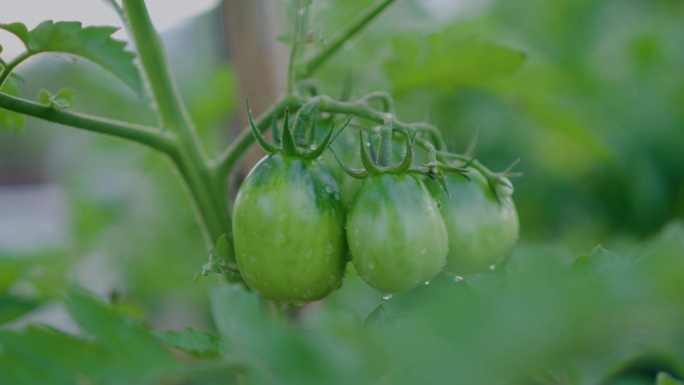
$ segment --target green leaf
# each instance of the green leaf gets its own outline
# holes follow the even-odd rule
[[[26,299],[14,296],[4,296],[0,298],[0,324],[8,322],[20,317],[34,309],[42,303],[41,301]]]
[[[174,348],[199,358],[215,358],[226,354],[227,348],[223,340],[219,337],[211,333],[191,328],[186,328],[183,332],[171,331],[154,332],[155,337],[164,343]]]
[[[172,355],[159,342],[150,332],[139,326],[130,323],[112,309],[91,296],[80,291],[72,290],[67,296],[67,303],[70,313],[76,322],[86,331],[95,336],[97,344],[103,349],[107,356],[107,367],[103,369],[103,375],[109,378],[115,378],[124,383],[151,383],[153,379],[173,372],[176,362]]]
[[[463,86],[478,86],[500,75],[515,72],[525,63],[526,57],[524,53],[487,41],[470,38],[463,38],[461,31],[450,29],[439,34],[435,34],[423,39],[413,37],[401,36],[394,41],[394,56],[385,65],[385,71],[391,80],[394,92],[398,93],[421,87],[437,87],[448,91]]]
[[[656,385],[684,385],[684,382],[681,381],[676,379],[665,372],[659,372],[656,379]]]
[[[81,376],[96,377],[99,369],[105,367],[107,357],[93,344],[52,328],[43,326],[29,326],[26,330],[19,332],[4,330],[0,332],[0,384],[72,384],[77,383],[76,378]]]
[[[54,95],[45,89],[41,89],[38,96],[38,99],[40,103],[47,105],[53,108],[62,109],[68,108],[72,106],[72,99],[76,92],[73,89],[61,89],[58,93]]]
[[[121,80],[140,96],[143,92],[143,85],[140,73],[134,62],[135,54],[125,50],[125,42],[113,39],[111,35],[118,30],[114,27],[98,26],[82,27],[81,22],[61,22],[45,21],[29,31],[23,23],[0,24],[0,28],[12,33],[18,37],[25,45],[29,53],[33,55],[44,52],[59,52],[73,54],[87,59],[99,65],[113,74]]]
[[[576,259],[574,265],[576,268],[587,269],[599,273],[622,267],[626,265],[629,261],[626,259],[598,245],[588,254],[582,254]]]
[[[267,341],[270,328],[267,322],[269,317],[262,305],[257,294],[249,292],[239,285],[224,285],[213,289],[210,295],[210,304],[213,316],[220,334],[237,351],[244,353],[256,348]]]

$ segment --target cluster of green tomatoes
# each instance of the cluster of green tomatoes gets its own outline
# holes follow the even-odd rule
[[[312,116],[322,116],[313,104],[301,108],[292,126],[286,111],[281,131],[274,127],[275,146],[267,142],[256,127],[248,110],[252,130],[259,144],[269,153],[255,165],[241,186],[234,205],[233,238],[238,268],[245,283],[261,296],[278,302],[300,304],[323,298],[341,286],[348,262],[352,262],[357,273],[365,282],[388,297],[393,293],[404,293],[428,282],[443,272],[456,280],[491,268],[502,260],[518,238],[519,228],[518,218],[511,196],[513,189],[505,175],[492,173],[469,162],[438,161],[433,147],[428,163],[415,166],[413,145],[417,138],[405,130],[393,128],[391,118],[379,130],[380,141],[378,149],[359,131],[360,142],[349,128],[345,131],[352,117],[338,129],[333,122],[325,137],[316,141],[321,126]],[[351,169],[343,159],[361,160],[362,169]],[[403,149],[403,157],[395,163],[396,148]],[[336,140],[337,153],[329,146]]]

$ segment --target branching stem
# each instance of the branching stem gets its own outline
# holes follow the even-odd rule
[[[41,119],[85,130],[91,131],[125,139],[147,146],[168,155],[177,144],[177,138],[173,133],[165,132],[155,128],[126,122],[97,117],[79,113],[62,110],[5,94],[0,93],[0,107],[15,112]]]

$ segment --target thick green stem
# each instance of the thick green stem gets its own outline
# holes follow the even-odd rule
[[[144,145],[164,153],[169,154],[177,144],[176,136],[172,133],[164,132],[155,128],[131,123],[96,117],[74,112],[66,111],[8,95],[0,93],[0,107],[15,112],[60,124],[130,140]]]
[[[143,69],[149,84],[153,99],[156,103],[157,111],[161,126],[176,133],[179,139],[179,148],[170,155],[179,171],[191,195],[207,245],[212,246],[219,237],[225,233],[231,241],[231,221],[225,200],[225,191],[223,180],[217,177],[211,170],[195,130],[191,123],[183,103],[173,80],[160,38],[152,24],[144,0],[123,0],[124,8]]]

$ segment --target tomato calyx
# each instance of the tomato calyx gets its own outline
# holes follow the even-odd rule
[[[370,141],[368,143],[370,147],[370,154],[367,147],[363,132],[359,131],[361,161],[364,169],[355,169],[346,165],[331,148],[332,153],[346,173],[355,178],[362,179],[370,175],[376,175],[385,173],[398,174],[402,174],[407,172],[411,169],[414,157],[412,138],[406,130],[401,129],[397,129],[404,139],[406,149],[403,158],[397,163],[392,162],[392,141],[393,129],[391,125],[391,121],[388,121],[382,128],[380,132],[381,140],[378,153],[376,153]]]
[[[295,120],[294,128],[290,126],[289,111],[288,107],[285,109],[282,129],[278,134],[277,125],[277,121],[274,119],[271,127],[276,145],[268,143],[256,126],[250,109],[249,99],[247,99],[247,108],[249,124],[257,143],[267,152],[271,154],[280,153],[284,156],[293,156],[309,160],[319,158],[323,153],[345,127],[349,124],[351,117],[340,128],[336,128],[336,120],[334,120],[329,131],[318,145],[308,144],[313,141],[310,134],[306,131],[310,128],[312,117],[318,106],[317,102],[314,101],[306,104],[300,109]]]

